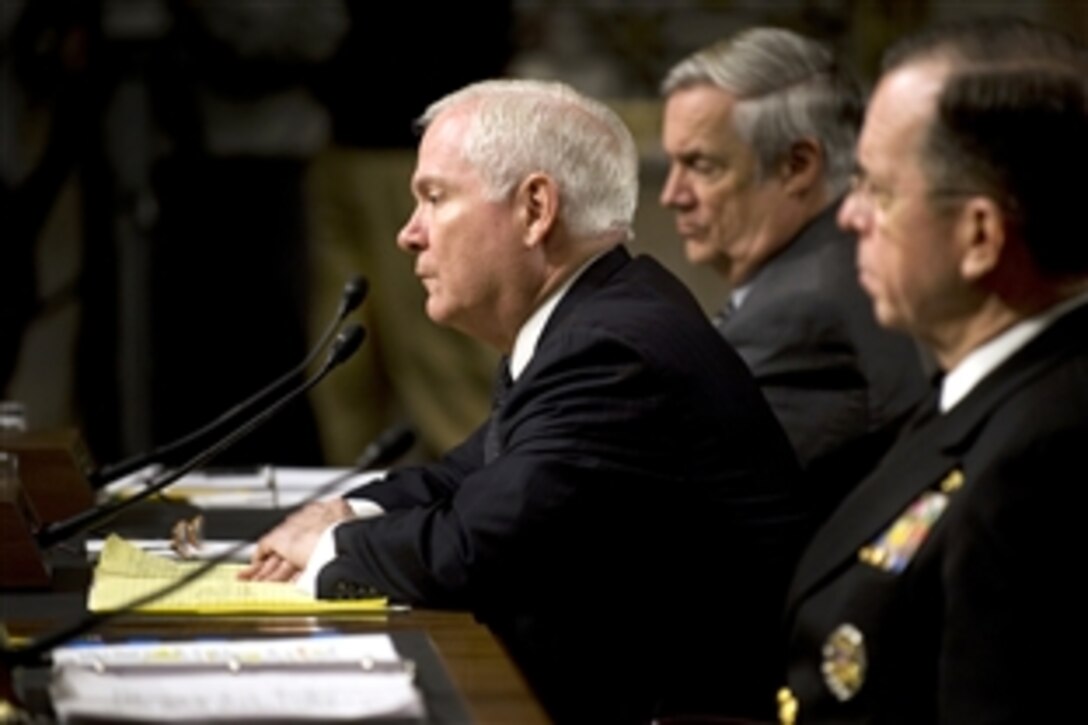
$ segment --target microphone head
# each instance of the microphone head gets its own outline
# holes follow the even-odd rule
[[[366,335],[365,329],[359,324],[351,324],[337,335],[330,348],[325,364],[325,368],[332,368],[344,362],[356,352],[361,345]]]
[[[367,469],[375,467],[388,465],[402,456],[415,444],[416,438],[414,430],[406,424],[397,424],[386,429],[370,444],[362,452],[356,462],[356,467],[360,469]]]
[[[363,301],[365,300],[369,290],[368,282],[365,277],[357,276],[348,281],[343,289],[340,316],[343,317],[360,306]]]
[[[374,462],[378,464],[391,463],[405,454],[415,444],[416,435],[413,429],[406,424],[401,424],[392,427],[383,432],[377,439],[377,443],[381,449],[381,456]]]

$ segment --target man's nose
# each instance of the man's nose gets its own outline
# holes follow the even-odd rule
[[[844,230],[860,233],[869,216],[869,209],[862,196],[856,191],[851,191],[846,196],[837,214],[837,223]]]
[[[663,207],[672,208],[690,206],[692,198],[684,176],[683,170],[674,165],[671,166],[660,195],[659,202]]]
[[[418,210],[412,214],[412,215],[398,233],[397,238],[397,243],[398,247],[407,252],[419,252],[424,248],[426,239],[423,227],[418,218]]]

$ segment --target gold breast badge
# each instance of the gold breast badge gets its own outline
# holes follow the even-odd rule
[[[845,702],[854,697],[864,684],[867,668],[867,656],[863,633],[849,622],[838,626],[827,638],[822,649],[823,661],[821,667],[824,680],[832,694],[840,701]]]

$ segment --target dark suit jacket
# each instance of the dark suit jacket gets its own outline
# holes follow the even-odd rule
[[[552,715],[561,721],[614,722],[644,720],[665,701],[671,707],[714,706],[740,712],[771,703],[777,654],[771,647],[792,562],[796,561],[799,519],[791,499],[798,468],[787,441],[743,363],[714,330],[686,288],[652,259],[630,257],[622,246],[603,256],[577,280],[549,319],[533,358],[493,417],[502,453],[486,466],[481,448],[487,424],[437,464],[398,471],[358,493],[386,507],[386,516],[341,525],[336,532],[338,557],[319,573],[320,592],[329,597],[359,581],[412,604],[471,609],[500,636]]]
[[[800,701],[800,722],[899,723],[1059,723],[1084,718],[1079,692],[1085,681],[1082,581],[1084,566],[1085,455],[1088,450],[1088,305],[1065,316],[990,374],[959,405],[906,433],[874,473],[849,496],[818,533],[802,558],[789,595],[789,685]],[[842,703],[833,693],[843,682],[857,693]],[[851,685],[851,666],[866,661]],[[828,650],[829,636],[840,634]]]
[[[874,466],[893,441],[899,425],[927,390],[919,350],[907,336],[881,328],[874,318],[871,302],[858,283],[855,258],[856,239],[836,226],[837,203],[812,220],[797,237],[760,270],[744,303],[718,327],[747,363],[812,479],[813,506],[826,513]]]

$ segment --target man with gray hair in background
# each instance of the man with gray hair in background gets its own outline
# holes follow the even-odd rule
[[[433,104],[423,115],[424,131],[411,187],[417,203],[397,242],[416,257],[415,271],[427,291],[426,312],[432,320],[489,343],[505,356],[492,415],[468,439],[435,464],[399,470],[340,499],[304,508],[259,542],[248,578],[290,579],[326,598],[381,592],[411,605],[469,609],[500,637],[553,718],[559,722],[642,723],[659,714],[694,710],[769,717],[777,676],[779,611],[805,526],[794,495],[799,470],[784,433],[742,361],[710,324],[687,288],[655,261],[626,252],[638,195],[637,152],[629,131],[611,110],[561,84],[491,80],[469,86]]]
[[[729,286],[728,301],[714,324],[743,357],[787,433],[810,480],[809,489],[816,518],[825,512],[874,465],[896,434],[899,422],[925,392],[921,358],[908,337],[879,328],[857,279],[854,236],[836,228],[835,215],[848,184],[863,103],[856,83],[826,46],[782,28],[753,28],[697,51],[673,67],[661,84],[664,97],[663,144],[671,163],[660,203],[673,210],[689,262],[712,267]]]

